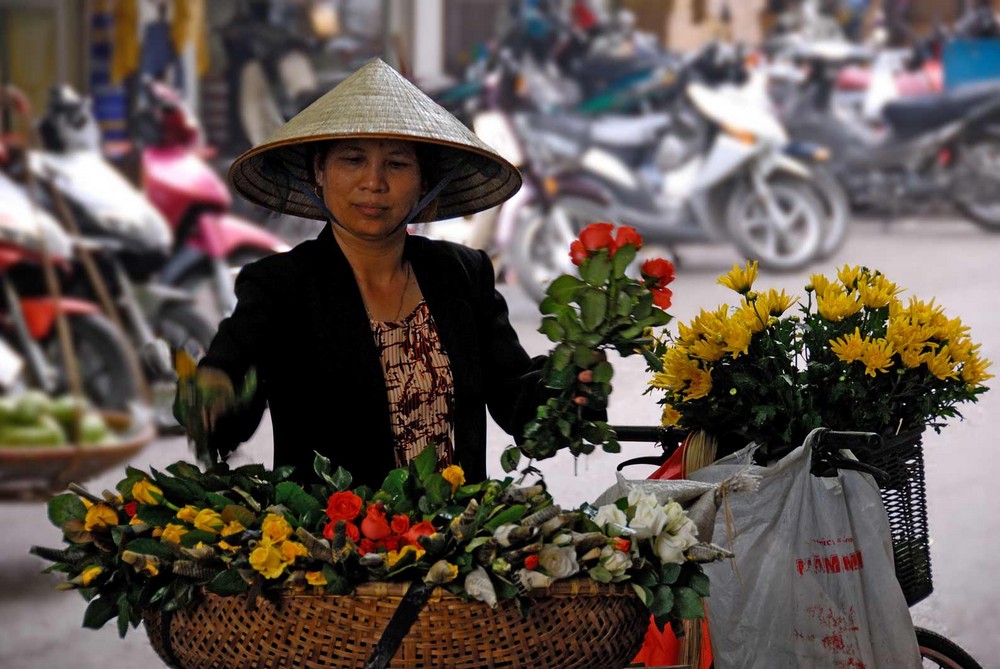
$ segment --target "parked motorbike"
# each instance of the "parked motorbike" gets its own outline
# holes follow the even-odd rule
[[[173,249],[169,259],[159,272],[159,279],[166,285],[181,288],[196,296],[196,304],[217,321],[230,314],[235,307],[234,278],[243,265],[274,253],[286,251],[290,248],[284,241],[249,221],[232,213],[232,197],[224,182],[206,160],[212,153],[203,143],[203,134],[197,121],[176,91],[163,83],[150,80],[143,83],[143,104],[133,120],[136,144],[139,148],[142,186],[147,197],[165,218],[173,233]]]
[[[24,188],[0,170],[0,329],[0,385],[6,390],[27,386],[40,388],[52,396],[71,391],[63,350],[59,343],[56,322],[58,308],[65,315],[84,393],[95,406],[108,409],[127,410],[139,399],[139,385],[129,361],[126,342],[94,303],[70,297],[53,298],[47,291],[43,275],[42,258],[43,251],[59,269],[67,270],[73,251],[71,239],[51,216],[34,206]]]
[[[808,77],[783,108],[784,121],[791,136],[819,142],[832,150],[831,167],[855,205],[868,207],[891,216],[937,201],[952,201],[962,213],[985,229],[1000,231],[1000,134],[1000,84],[988,83],[970,85],[939,94],[897,100],[884,108],[882,116],[887,130],[881,135],[861,124],[846,121],[836,113],[831,103],[833,88],[837,73],[845,62],[827,51],[803,47],[796,56],[808,65]]]
[[[85,298],[101,297],[102,283],[108,289],[110,315],[120,321],[135,350],[141,352],[159,427],[177,429],[171,410],[175,383],[171,362],[163,350],[163,342],[174,348],[185,348],[197,357],[207,349],[216,329],[193,306],[190,294],[156,280],[156,275],[166,263],[173,246],[173,235],[163,216],[101,154],[97,147],[83,148],[80,137],[91,134],[87,127],[95,123],[88,101],[78,96],[71,88],[64,86],[54,89],[48,107],[38,126],[44,149],[30,152],[27,163],[37,179],[47,187],[47,205],[79,231],[78,252],[94,259],[99,279],[81,270],[70,275],[65,286],[66,293]]]

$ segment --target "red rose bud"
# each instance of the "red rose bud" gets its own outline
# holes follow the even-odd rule
[[[405,534],[410,529],[410,518],[405,515],[395,515],[392,520],[391,527],[393,533],[399,535]]]
[[[654,305],[663,310],[667,310],[671,306],[672,300],[672,291],[665,287],[652,290]]]
[[[675,269],[673,263],[667,260],[660,258],[647,260],[642,266],[641,272],[646,281],[648,286],[652,289],[663,288],[675,279]]]
[[[331,522],[335,522],[339,520],[351,521],[355,519],[361,511],[363,503],[361,498],[353,492],[347,491],[333,493],[328,499],[328,504],[326,513]]]
[[[358,526],[351,522],[346,522],[346,535],[350,540],[356,544],[361,540],[361,535]]]
[[[391,531],[390,527],[386,519],[384,511],[379,507],[375,505],[368,506],[366,517],[361,524],[361,531],[365,537],[374,541],[378,541],[390,535]]]
[[[630,550],[631,546],[630,540],[621,537],[617,537],[612,540],[612,544],[614,549],[627,554]]]
[[[539,557],[535,554],[531,554],[525,558],[524,567],[529,570],[534,570],[538,567],[539,563]]]
[[[135,516],[137,512],[138,503],[134,501],[130,501],[124,505],[124,509],[130,519]]]
[[[632,227],[628,226],[621,226],[618,230],[615,239],[615,243],[618,248],[627,245],[633,245],[637,250],[642,248],[643,240],[642,236]]]
[[[595,252],[605,248],[612,252],[615,246],[615,242],[612,236],[613,225],[609,223],[592,223],[585,228],[581,233],[579,239],[586,250],[590,252]]]
[[[573,263],[578,266],[590,256],[580,240],[574,240],[571,244],[569,254]]]

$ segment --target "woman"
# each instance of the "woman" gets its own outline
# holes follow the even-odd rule
[[[253,435],[267,402],[273,422],[275,466],[294,465],[301,479],[311,473],[315,450],[352,473],[356,482],[378,487],[387,471],[408,461],[430,443],[437,447],[440,465],[460,464],[470,481],[485,479],[486,407],[500,426],[517,437],[544,398],[538,379],[542,359],[529,359],[509,322],[505,302],[495,289],[493,269],[486,253],[406,234],[407,223],[461,216],[500,204],[521,186],[517,170],[386,64],[374,59],[278,130],[269,141],[238,157],[229,171],[233,186],[249,200],[276,210],[328,221],[320,236],[289,251],[245,266],[236,283],[238,307],[222,325],[199,369],[199,381],[225,388],[229,397],[251,367],[257,369],[257,393],[248,407],[226,412],[232,401],[220,403],[212,412],[213,441],[225,453]]]

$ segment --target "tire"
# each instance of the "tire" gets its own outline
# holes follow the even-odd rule
[[[125,340],[111,322],[104,317],[96,314],[68,314],[67,318],[85,396],[97,408],[127,411],[131,403],[140,401],[139,385]],[[71,392],[58,335],[58,327],[54,327],[48,337],[40,343],[57,372],[56,394]]]
[[[822,165],[813,167],[812,172],[814,192],[822,204],[825,212],[824,223],[824,233],[817,259],[826,260],[834,256],[843,246],[847,239],[849,226],[852,213],[848,195],[840,183],[829,169]]]
[[[935,667],[943,669],[982,669],[981,665],[959,646],[945,637],[932,631],[918,627],[915,630],[921,657],[923,661],[923,667]]]
[[[954,200],[957,207],[965,216],[985,230],[1000,233],[1000,139],[987,139],[964,147],[960,153],[954,179],[957,186]]]
[[[592,200],[575,196],[561,196],[546,211],[537,206],[528,206],[523,209],[515,225],[511,243],[511,264],[521,287],[537,304],[543,300],[549,283],[560,275],[574,270],[569,254],[570,245],[580,230],[588,224],[602,219],[604,210],[600,204]]]
[[[735,246],[746,258],[759,261],[760,267],[774,272],[789,272],[803,269],[817,258],[824,238],[823,205],[814,194],[812,184],[805,180],[780,174],[768,180],[768,185],[781,212],[790,219],[785,231],[780,231],[767,212],[766,205],[748,183],[742,183],[733,190],[725,209],[726,227]]]
[[[168,303],[159,311],[152,323],[155,334],[169,345],[171,350],[182,349],[188,352],[196,360],[204,356],[215,334],[216,328],[191,306],[185,303]],[[173,379],[161,378],[150,378],[150,382],[154,415],[159,430],[165,434],[183,434],[183,429],[177,422],[173,415],[173,407],[176,383]]]

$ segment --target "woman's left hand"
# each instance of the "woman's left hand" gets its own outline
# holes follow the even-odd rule
[[[582,394],[576,396],[573,401],[578,405],[586,407],[590,406],[592,391],[589,385],[593,383],[593,372],[590,368],[580,372],[577,376],[577,380],[582,386],[581,390]],[[602,362],[606,362],[607,356],[603,350],[599,350],[595,352],[595,364]]]

